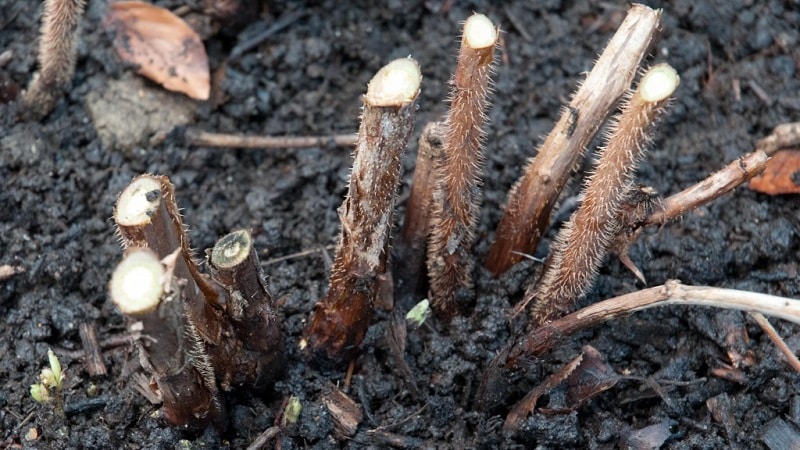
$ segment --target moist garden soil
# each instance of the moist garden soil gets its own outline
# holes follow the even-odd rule
[[[526,261],[495,280],[481,265],[502,212],[507,192],[622,19],[628,5],[617,1],[465,2],[413,2],[268,2],[265,15],[246,27],[228,26],[216,34],[200,13],[186,15],[203,32],[213,71],[222,65],[235,45],[296,10],[303,15],[259,45],[227,63],[218,103],[192,101],[139,78],[119,60],[101,23],[107,2],[89,0],[72,88],[41,122],[16,122],[14,102],[0,104],[0,263],[23,270],[0,283],[0,448],[245,448],[272,425],[289,395],[300,398],[303,408],[297,423],[282,428],[281,448],[385,448],[390,444],[412,448],[730,448],[798,448],[774,438],[800,436],[800,381],[758,326],[743,313],[684,307],[659,308],[602,325],[567,338],[516,378],[508,403],[486,413],[475,409],[475,394],[485,368],[509,337],[508,312],[541,264]],[[476,303],[471,312],[446,329],[434,321],[408,329],[405,359],[411,374],[406,376],[387,347],[388,313],[377,313],[346,391],[365,413],[354,436],[337,441],[330,413],[321,401],[333,387],[344,388],[345,370],[321,371],[308,365],[298,349],[299,336],[313,305],[327,290],[329,261],[338,231],[337,208],[344,197],[351,158],[350,150],[331,146],[293,150],[241,150],[188,147],[179,128],[159,131],[161,110],[189,112],[184,125],[203,130],[254,135],[320,135],[355,132],[366,82],[386,61],[410,55],[419,61],[424,76],[416,133],[444,114],[449,76],[454,67],[461,22],[473,11],[485,13],[504,29],[487,132],[484,195],[475,250]],[[107,280],[122,254],[110,219],[117,194],[134,176],[147,172],[171,176],[195,249],[210,248],[221,235],[238,228],[249,228],[278,298],[287,340],[288,367],[271,392],[261,397],[244,394],[227,396],[228,430],[188,436],[153,419],[155,408],[132,388],[131,375],[137,364],[131,343],[124,343],[128,323],[107,300]],[[639,181],[666,195],[680,191],[746,153],[776,125],[800,118],[800,5],[795,1],[680,1],[651,3],[664,9],[662,34],[650,59],[672,63],[682,77],[675,102],[656,133],[651,151],[639,169]],[[741,188],[674,223],[645,232],[630,251],[651,287],[676,278],[687,284],[727,287],[797,298],[800,216],[797,196],[769,196]],[[579,354],[583,345],[594,345],[616,372],[648,378],[691,382],[680,385],[624,380],[576,410],[534,415],[518,433],[504,434],[501,427],[505,413],[526,391]],[[35,70],[40,2],[0,0],[0,49],[14,52],[0,70],[4,85],[25,86]],[[66,367],[66,418],[31,400],[28,389],[46,364],[48,347],[54,349]],[[641,289],[643,285],[612,256],[583,304]],[[79,327],[83,322],[95,326],[100,343],[117,338],[125,344],[102,352],[109,374],[91,378],[83,368]],[[580,175],[575,176],[553,217],[555,230],[574,208]],[[152,93],[166,99],[109,125],[113,110],[145,102]],[[417,147],[410,145],[397,217],[402,218]],[[776,320],[772,321],[791,349],[800,350],[798,327]],[[198,2],[163,1],[161,6],[199,11]],[[116,84],[137,85],[132,96],[116,99]],[[554,234],[551,229],[534,256],[543,257]],[[127,129],[145,128],[145,139],[125,138]],[[746,357],[737,370],[726,368],[737,351]],[[110,109],[96,111],[97,96],[109,99]],[[736,330],[745,330],[750,341],[731,342]],[[589,157],[576,173],[591,167]],[[273,261],[302,251],[306,255]]]

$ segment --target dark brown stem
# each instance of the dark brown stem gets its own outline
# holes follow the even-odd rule
[[[446,123],[447,133],[444,145],[442,163],[435,168],[437,184],[434,190],[427,263],[432,297],[431,302],[432,308],[440,319],[447,321],[459,313],[456,295],[459,288],[471,289],[472,285],[472,248],[480,199],[480,179],[483,166],[482,140],[494,52],[499,32],[488,18],[481,14],[474,14],[465,23],[457,66],[451,85],[450,108]]]
[[[268,387],[282,369],[284,364],[284,340],[281,326],[274,308],[274,303],[266,282],[266,277],[261,268],[248,231],[240,230],[230,233],[218,240],[210,254],[210,266],[212,278],[228,292],[226,311],[232,322],[233,329],[237,339],[242,343],[241,354],[229,355],[233,364],[229,365],[231,372],[226,383],[230,385],[246,386],[261,389]]]
[[[633,194],[635,169],[650,143],[653,126],[665,109],[665,105],[679,83],[679,77],[673,68],[666,64],[660,64],[650,69],[642,78],[637,89],[626,99],[621,113],[611,126],[611,133],[605,146],[600,151],[600,157],[583,191],[580,207],[559,233],[554,243],[544,274],[538,283],[529,285],[524,299],[518,307],[518,312],[533,300],[532,317],[533,325],[539,325],[572,308],[575,300],[584,295],[591,286],[610,245],[620,229],[619,218],[626,200]]]
[[[383,67],[371,80],[364,98],[364,106],[347,197],[338,212],[342,225],[328,293],[315,307],[301,343],[316,360],[337,364],[349,361],[354,358],[370,324],[373,307],[382,279],[387,277],[387,255],[396,193],[399,186],[401,163],[414,122],[417,98],[422,80],[418,64],[410,58],[396,60]]]
[[[431,122],[426,125],[419,139],[418,151],[410,195],[407,202],[406,213],[399,238],[394,245],[393,272],[395,284],[395,300],[407,306],[414,304],[414,297],[424,283],[425,274],[424,270],[432,197],[436,178],[434,172],[435,165],[441,160],[446,130],[445,124],[441,122]]]
[[[222,407],[218,399],[213,370],[202,354],[196,353],[198,340],[192,325],[185,320],[181,289],[152,250],[145,248],[131,248],[112,274],[109,290],[112,301],[128,317],[142,322],[145,330],[152,339],[139,340],[143,368],[152,378],[155,385],[149,388],[163,403],[162,411],[165,419],[173,425],[201,429],[208,424],[222,425]]]
[[[79,328],[79,333],[83,350],[84,367],[89,375],[93,377],[106,375],[107,371],[103,358],[100,346],[98,342],[94,325],[90,323],[82,323]]]
[[[114,218],[124,248],[133,247],[149,247],[162,259],[180,247],[182,256],[176,261],[175,274],[177,278],[185,280],[189,283],[184,289],[187,314],[199,333],[205,341],[217,343],[222,335],[220,320],[221,309],[218,290],[205,275],[200,272],[189,242],[175,199],[173,186],[167,177],[146,174],[137,177],[120,193],[114,213]]]
[[[21,113],[24,118],[37,120],[42,118],[50,112],[65,89],[72,80],[76,59],[77,48],[76,43],[78,26],[84,10],[85,0],[45,0],[38,57],[39,63],[39,70],[30,83],[21,100]]]
[[[247,136],[209,132],[198,130],[190,129],[185,132],[185,138],[187,145],[196,146],[230,148],[263,149],[284,149],[318,147],[326,147],[331,144],[340,147],[352,147],[356,142],[357,134],[347,134],[324,136]]]
[[[527,167],[523,176],[511,189],[504,215],[497,229],[495,241],[487,254],[486,267],[495,274],[500,274],[522,259],[521,255],[534,253],[541,237],[548,225],[552,209],[572,170],[600,127],[616,105],[618,100],[629,88],[641,61],[648,51],[659,30],[661,11],[635,4],[603,52],[592,70],[564,111],[560,119]]]

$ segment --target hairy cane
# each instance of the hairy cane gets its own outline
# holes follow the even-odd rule
[[[620,227],[621,209],[635,189],[634,178],[637,164],[644,155],[650,142],[654,124],[662,114],[670,97],[679,84],[679,77],[673,68],[666,64],[659,64],[651,68],[642,78],[636,90],[626,99],[619,117],[612,123],[607,144],[600,152],[600,158],[582,193],[581,205],[557,236],[544,274],[538,284],[529,287],[519,310],[533,300],[532,317],[535,325],[539,325],[571,309],[576,299],[584,295],[591,286],[602,262]]]
[[[421,77],[419,66],[413,59],[404,58],[393,61],[382,68],[370,81],[364,100],[364,105],[347,196],[339,211],[341,230],[327,295],[317,303],[301,343],[316,360],[334,364],[348,361],[354,358],[370,324],[373,309],[381,284],[389,275],[387,271],[387,256],[396,195],[399,185],[402,160],[413,125],[416,111],[416,100],[420,91]]]
[[[230,359],[236,363],[229,373],[229,379],[223,381],[223,385],[244,385],[258,389],[266,388],[280,372],[285,364],[283,332],[275,308],[273,298],[268,288],[266,276],[261,268],[257,254],[253,246],[251,233],[246,230],[238,230],[223,236],[209,253],[209,262],[212,278],[228,292],[226,310],[237,339],[242,345],[238,350],[238,354]]]
[[[460,288],[470,289],[472,285],[471,274],[473,265],[471,253],[480,201],[480,179],[483,166],[483,126],[486,120],[487,99],[490,87],[494,51],[499,33],[496,27],[485,15],[475,14],[467,19],[464,26],[457,67],[451,83],[450,107],[446,122],[447,130],[441,164],[436,168],[437,182],[433,196],[433,210],[431,216],[427,263],[432,297],[431,301],[432,307],[439,318],[448,321],[458,313],[457,293]]]
[[[181,288],[172,275],[176,254],[166,258],[163,263],[151,249],[133,247],[115,269],[109,285],[110,297],[121,312],[133,320],[142,322],[148,338],[140,341],[141,361],[145,370],[151,377],[152,387],[141,387],[151,391],[162,403],[161,411],[165,419],[173,425],[199,430],[210,424],[221,426],[223,413],[211,367],[203,353],[197,351],[198,340],[192,326],[186,321],[181,298]],[[170,264],[170,269],[166,268],[164,263]]]
[[[561,191],[582,154],[623,94],[629,89],[640,63],[658,34],[661,18],[661,10],[654,10],[642,5],[635,4],[630,9],[625,19],[597,61],[594,67],[564,110],[561,117],[538,151],[536,156],[528,163],[523,175],[511,189],[505,210],[486,260],[486,267],[495,274],[499,275],[521,260],[524,254],[534,253],[542,235],[548,227],[551,212]]]
[[[40,119],[47,115],[54,107],[59,97],[72,79],[76,60],[76,51],[77,30],[85,5],[85,0],[45,0],[42,29],[38,55],[39,65],[39,70],[34,76],[21,100],[21,115],[28,119]]]

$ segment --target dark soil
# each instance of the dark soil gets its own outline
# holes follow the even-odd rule
[[[364,409],[364,419],[350,441],[334,439],[332,420],[321,400],[327,389],[343,383],[344,371],[322,373],[306,364],[296,345],[313,304],[327,289],[326,257],[320,252],[267,265],[273,291],[280,294],[290,365],[270,395],[229,397],[229,424],[226,433],[186,436],[151,417],[155,408],[131,388],[130,375],[136,363],[129,345],[104,351],[109,375],[90,379],[80,358],[79,325],[92,322],[101,341],[126,333],[126,322],[106,298],[106,283],[121,254],[110,218],[117,193],[136,175],[147,171],[171,176],[196,249],[207,249],[224,233],[242,227],[252,229],[263,261],[334,244],[339,229],[336,209],[344,196],[351,157],[347,149],[245,150],[186,148],[178,128],[127,146],[100,139],[88,107],[91,94],[105,91],[114,80],[137,80],[118,59],[101,24],[106,2],[92,0],[87,7],[73,87],[41,123],[16,122],[14,102],[0,105],[0,262],[25,269],[0,284],[0,448],[244,448],[273,423],[286,396],[298,396],[304,406],[298,423],[282,432],[282,448],[387,448],[386,432],[399,436],[408,448],[506,448],[539,446],[565,448],[740,448],[792,448],[774,444],[774,429],[790,437],[800,435],[800,382],[759,327],[743,314],[696,308],[663,308],[637,314],[570,337],[513,381],[518,389],[504,406],[488,413],[475,410],[474,397],[484,368],[510,336],[506,314],[539,266],[526,262],[494,280],[480,266],[476,271],[477,304],[471,316],[457,319],[447,335],[437,331],[434,322],[408,332],[406,359],[414,379],[406,380],[386,346],[387,321],[381,316],[370,329],[348,393]],[[190,126],[212,131],[270,135],[314,135],[351,132],[357,129],[361,95],[373,73],[392,58],[411,55],[419,60],[424,76],[417,130],[444,113],[447,84],[457,51],[460,22],[473,11],[486,13],[504,29],[488,130],[483,203],[475,259],[481,262],[493,237],[508,190],[625,14],[625,2],[554,1],[493,3],[458,2],[446,13],[434,11],[439,2],[385,2],[380,6],[342,7],[339,2],[270,2],[268,20],[208,37],[206,44],[213,67],[220,65],[238,40],[253,35],[293,9],[306,12],[296,23],[228,65],[224,103],[217,109],[168,93],[172,101],[192,106]],[[649,2],[664,9],[663,33],[652,60],[670,62],[682,76],[674,105],[661,126],[638,178],[665,195],[679,191],[747,152],[775,126],[800,118],[800,30],[800,5],[795,1],[697,1]],[[688,284],[736,288],[799,298],[800,214],[797,196],[770,197],[742,188],[673,224],[646,233],[630,252],[652,286],[677,278]],[[595,346],[618,373],[700,383],[663,387],[658,395],[642,381],[623,381],[573,412],[535,416],[519,434],[503,435],[502,419],[515,400],[578,354],[586,343]],[[13,50],[13,59],[0,69],[0,80],[25,86],[35,69],[40,2],[0,0],[0,51]],[[28,389],[46,363],[47,348],[53,348],[67,367],[66,419],[32,400]],[[584,304],[643,288],[616,259],[610,259]],[[750,339],[742,347],[753,356],[738,382],[715,377],[711,371],[731,363],[728,329],[744,326]],[[775,325],[792,350],[800,349],[799,328],[775,320]],[[136,126],[151,112],[127,115],[119,127]],[[564,194],[564,206],[578,193],[575,181]],[[415,150],[412,145],[405,180],[410,180]],[[552,230],[535,255],[545,256]],[[402,213],[409,186],[405,182],[399,204]],[[160,87],[143,81],[141,88],[160,93]],[[660,424],[661,434],[638,430]],[[173,8],[188,2],[155,2]],[[555,226],[570,213],[558,211]],[[39,438],[25,440],[32,427]]]

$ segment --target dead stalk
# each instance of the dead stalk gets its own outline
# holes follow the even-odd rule
[[[642,5],[634,4],[630,9],[625,19],[603,52],[592,70],[580,87],[536,155],[529,163],[521,179],[512,187],[504,214],[497,229],[495,241],[487,254],[486,267],[495,274],[500,274],[521,260],[523,254],[533,254],[543,233],[549,224],[550,215],[557,198],[584,150],[631,84],[641,61],[648,51],[652,42],[658,34],[662,10],[654,10]]]
[[[327,147],[331,145],[339,147],[351,147],[356,144],[357,134],[341,134],[325,136],[245,136],[232,134],[216,133],[190,129],[185,132],[185,140],[187,145],[196,146],[221,148],[270,149],[294,149],[316,147]]]
[[[48,114],[54,107],[58,99],[72,79],[75,65],[77,48],[76,43],[78,26],[85,7],[85,0],[45,0],[38,57],[39,65],[39,70],[34,76],[22,97],[20,114],[27,119],[39,120]]]
[[[514,368],[526,357],[535,357],[554,347],[566,337],[588,327],[638,311],[660,306],[677,305],[688,305],[721,308],[755,312],[800,324],[800,300],[732,289],[684,285],[676,280],[671,280],[663,285],[642,290],[599,302],[538,327],[518,341],[511,350],[506,363],[507,367]]]
[[[660,64],[648,70],[641,80],[637,88],[625,101],[621,113],[611,126],[611,131],[606,144],[600,151],[600,158],[585,185],[580,207],[559,233],[554,243],[544,274],[539,282],[529,286],[523,300],[518,307],[518,312],[533,300],[532,319],[534,325],[539,325],[572,308],[574,302],[590,288],[613,240],[619,231],[621,210],[634,191],[634,177],[637,166],[649,146],[654,125],[664,111],[670,97],[679,84],[679,77],[673,68],[666,64]]]
[[[490,84],[494,51],[499,33],[492,22],[483,14],[475,14],[465,21],[457,67],[451,84],[450,107],[446,123],[447,129],[441,164],[436,167],[437,183],[434,189],[427,263],[432,297],[431,302],[432,308],[440,319],[448,321],[458,313],[456,295],[459,288],[471,288],[472,257],[471,253],[480,199],[480,179],[483,166],[483,128]]]
[[[766,166],[768,155],[763,150],[758,150],[750,154],[739,158],[704,180],[686,189],[663,200],[661,207],[652,212],[645,220],[644,225],[662,225],[678,218],[688,212],[719,198],[762,172]]]
[[[406,208],[406,213],[400,234],[394,244],[393,271],[395,286],[395,297],[398,302],[411,306],[414,302],[414,296],[423,284],[425,275],[423,269],[427,247],[433,188],[436,182],[435,166],[441,160],[446,129],[444,122],[429,122],[419,138],[418,150],[411,189]]]
[[[373,307],[381,285],[388,277],[387,256],[395,199],[400,179],[401,163],[414,122],[417,98],[420,89],[421,75],[417,62],[409,58],[396,60],[383,67],[370,82],[364,100],[364,106],[347,197],[338,211],[342,225],[328,293],[315,307],[301,344],[317,360],[336,364],[351,360],[356,354],[370,323]]]

